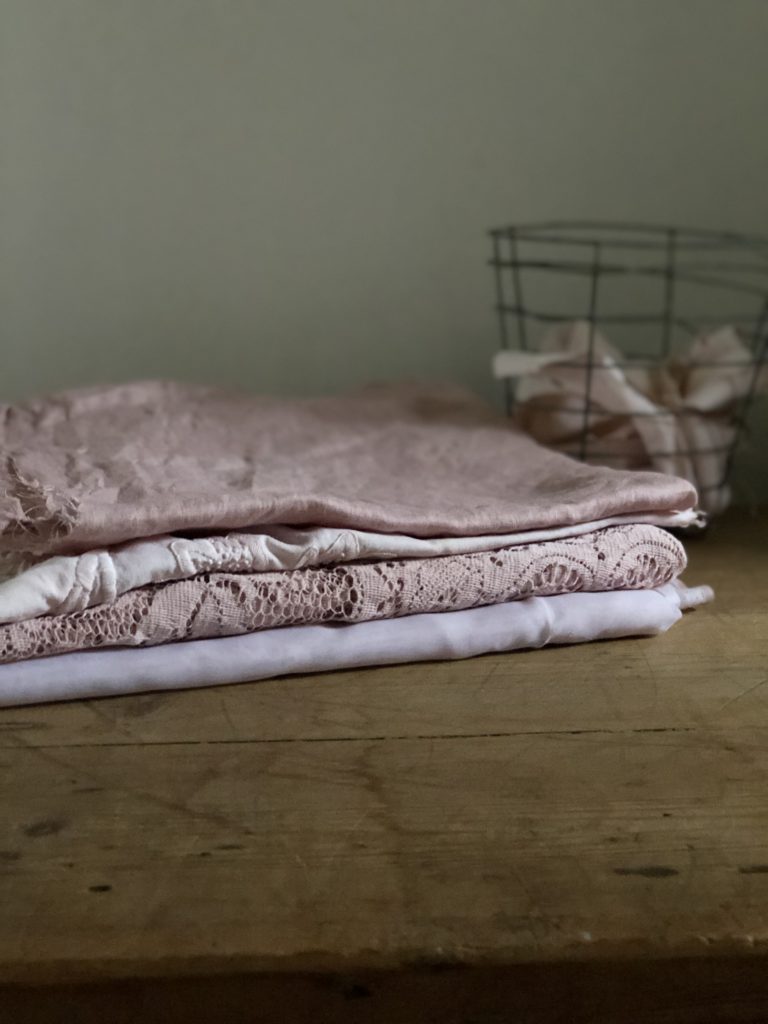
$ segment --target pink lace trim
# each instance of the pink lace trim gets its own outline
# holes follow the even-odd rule
[[[66,615],[46,616],[0,627],[0,661],[5,662],[95,647],[153,645],[182,640],[232,635],[281,626],[319,622],[353,622],[475,607],[530,597],[574,592],[656,588],[679,574],[685,566],[685,554],[679,542],[660,528],[644,525],[615,526],[576,538],[506,548],[496,551],[423,559],[411,559],[254,574],[206,574],[182,581],[148,586],[124,594],[113,603]]]

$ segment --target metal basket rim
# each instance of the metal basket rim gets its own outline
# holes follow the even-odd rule
[[[646,248],[666,245],[670,235],[674,235],[678,247],[741,246],[768,250],[768,237],[754,233],[671,225],[593,220],[556,220],[523,222],[488,229],[487,233],[494,238],[508,237],[526,241],[555,244],[586,245],[602,244],[608,246],[615,245],[624,248]],[[578,232],[632,232],[650,237],[635,240],[586,237],[573,237]],[[550,232],[566,232],[566,236],[554,235]]]

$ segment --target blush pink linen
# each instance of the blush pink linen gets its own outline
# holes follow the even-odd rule
[[[381,386],[342,397],[290,400],[225,393],[205,387],[152,381],[69,392],[15,406],[0,406],[0,556],[18,558],[77,552],[132,539],[177,531],[234,529],[267,524],[348,527],[424,537],[507,533],[587,522],[617,515],[689,509],[695,504],[695,490],[682,480],[649,472],[630,472],[587,466],[542,448],[465,391],[449,386]]]
[[[98,647],[147,646],[186,640],[232,635],[290,625],[323,622],[357,622],[463,609],[538,596],[575,592],[647,589],[661,586],[680,574],[686,565],[683,546],[667,532],[653,526],[639,524],[613,527],[580,537],[453,556],[355,563],[338,566],[252,574],[212,573],[131,590],[113,602],[71,614],[40,617],[0,627],[0,663]]]

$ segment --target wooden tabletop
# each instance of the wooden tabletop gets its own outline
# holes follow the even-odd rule
[[[665,636],[483,657],[469,661],[350,671],[210,689],[0,710],[0,1020],[79,1020],[363,1021],[438,1020],[468,1024],[553,1020],[763,1020],[768,999],[768,521],[734,515],[689,545],[689,583],[712,583],[717,603],[689,614]]]

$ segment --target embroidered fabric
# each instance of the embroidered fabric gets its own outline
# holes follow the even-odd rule
[[[46,614],[68,614],[114,600],[122,594],[148,584],[187,578],[205,572],[251,573],[298,569],[310,566],[373,559],[396,559],[470,553],[585,534],[613,525],[629,522],[666,526],[690,526],[698,520],[693,510],[667,514],[635,514],[629,517],[615,517],[594,523],[514,534],[461,537],[423,538],[323,527],[300,530],[289,527],[266,528],[262,530],[196,538],[165,536],[127,543],[116,548],[92,551],[76,556],[54,556],[0,583],[0,623],[16,622]]]
[[[682,610],[708,602],[714,595],[709,587],[685,588],[678,580],[653,590],[582,593],[527,599],[475,609],[361,623],[296,626],[236,636],[177,643],[157,647],[105,649],[71,653],[0,666],[0,707],[53,701],[192,688],[259,680],[289,674],[302,674],[418,661],[460,659],[489,653],[634,636],[650,636],[667,630],[681,618]]]
[[[14,406],[0,405],[0,550],[43,557],[81,552],[134,539],[186,531],[216,532],[267,525],[304,526],[308,524],[432,537],[508,533],[595,521],[609,516],[688,509],[695,505],[695,491],[687,482],[654,473],[617,471],[585,465],[541,447],[465,390],[447,386],[377,387],[346,396],[299,400],[261,398],[172,383],[152,381],[69,392]]]
[[[216,573],[130,591],[111,604],[68,615],[48,616],[0,627],[0,661],[5,662],[95,647],[152,645],[184,640],[240,634],[280,626],[320,622],[354,622],[476,607],[530,597],[584,591],[655,588],[677,576],[686,565],[683,546],[669,534],[654,526],[629,525],[609,528],[582,537],[455,556],[375,562],[257,574]]]

